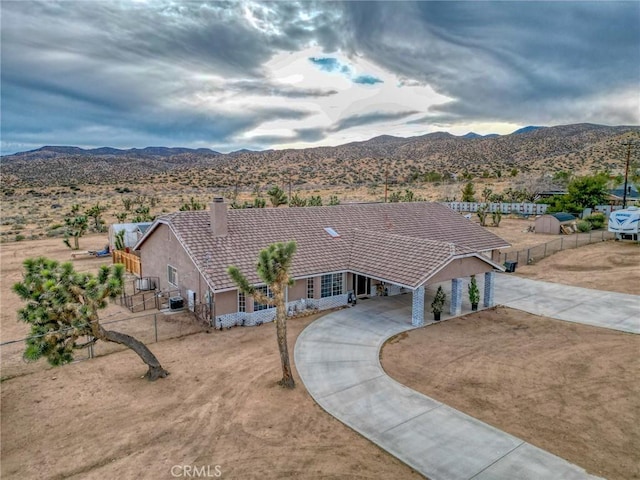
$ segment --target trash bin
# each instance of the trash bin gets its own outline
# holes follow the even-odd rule
[[[511,261],[507,261],[504,263],[505,271],[508,273],[512,273],[516,271],[517,263],[519,262]]]

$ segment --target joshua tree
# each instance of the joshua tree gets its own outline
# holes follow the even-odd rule
[[[101,217],[102,217],[102,213],[106,210],[106,207],[100,206],[99,202],[90,208],[85,212],[86,216],[92,218],[94,221],[94,227],[97,232],[103,232],[104,222]]]
[[[291,198],[289,205],[291,207],[304,207],[308,204],[306,199],[301,197],[296,194],[293,194]]]
[[[151,221],[156,217],[150,215],[150,207],[142,204],[135,209],[136,216],[132,220],[133,223],[139,223]]]
[[[465,202],[475,202],[475,190],[474,186],[472,182],[467,182],[469,183],[466,183],[462,191],[462,201]]]
[[[287,286],[293,284],[293,280],[289,276],[289,271],[296,248],[296,243],[292,241],[287,243],[279,243],[271,244],[260,252],[257,265],[257,272],[259,277],[271,290],[273,297],[268,296],[258,291],[235,266],[230,266],[227,271],[240,290],[246,294],[251,296],[261,304],[276,305],[276,319],[277,339],[282,367],[283,377],[278,383],[282,386],[288,388],[294,388],[295,384],[290,366],[286,332],[286,322],[287,316],[285,295]]]
[[[72,362],[74,349],[85,348],[99,340],[121,344],[133,350],[149,368],[145,377],[154,380],[168,375],[151,351],[144,344],[133,337],[119,332],[105,330],[100,323],[97,311],[106,307],[108,299],[112,299],[122,292],[123,284],[124,266],[120,264],[109,266],[103,265],[96,276],[90,273],[75,272],[72,263],[62,263],[42,257],[24,260],[25,273],[23,281],[15,284],[12,288],[27,304],[18,311],[18,319],[32,325],[24,356],[27,360],[36,360],[45,356],[51,365],[57,366]],[[83,345],[76,342],[83,336],[93,337]]]
[[[311,196],[307,203],[308,206],[322,206],[322,200],[320,196],[319,195],[317,196]]]
[[[498,227],[499,227],[502,218],[502,214],[500,210],[500,206],[498,206],[498,209],[492,213],[492,220],[493,226]]]
[[[335,206],[340,205],[340,201],[338,197],[335,195],[331,195],[329,199],[329,206]]]
[[[205,205],[195,200],[194,197],[191,197],[189,202],[187,203],[183,203],[179,210],[182,211],[192,211],[203,210],[205,209]]]
[[[277,186],[273,186],[267,191],[267,195],[268,195],[274,208],[287,203],[287,196],[281,188]]]
[[[125,250],[125,242],[124,237],[126,232],[125,229],[123,229],[118,231],[115,235],[115,249],[118,250]]]
[[[73,250],[79,250],[79,240],[86,232],[88,228],[88,217],[83,215],[82,215],[65,218],[65,227],[66,227],[63,241],[66,246]],[[73,238],[73,245],[72,245],[69,238]]]

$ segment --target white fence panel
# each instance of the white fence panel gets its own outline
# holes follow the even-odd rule
[[[490,203],[488,206],[489,212],[493,213],[499,210],[505,214],[513,213],[523,215],[540,215],[545,213],[548,207],[548,204],[522,203]],[[469,212],[476,213],[480,207],[487,204],[479,202],[445,202],[444,204],[448,206],[456,212]]]

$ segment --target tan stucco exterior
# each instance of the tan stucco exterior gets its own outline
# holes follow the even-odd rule
[[[238,293],[236,289],[232,291],[220,292],[216,293],[214,297],[215,305],[215,316],[222,315],[238,312]],[[247,297],[247,310],[249,310],[249,305],[251,302],[251,312],[252,310],[252,302],[249,301],[251,297]]]
[[[452,261],[445,267],[428,280],[428,284],[438,283],[456,278],[464,278],[494,270],[490,265],[476,257],[466,257],[468,258],[457,259]]]
[[[158,277],[161,291],[179,290],[182,297],[186,299],[186,290],[196,291],[196,303],[203,302],[208,288],[193,262],[167,225],[161,224],[153,235],[148,238],[140,252],[145,277]],[[173,286],[168,283],[168,264],[177,269],[177,285]]]
[[[307,278],[301,279],[295,281],[294,285],[288,288],[288,300],[289,302],[301,299],[307,297]]]

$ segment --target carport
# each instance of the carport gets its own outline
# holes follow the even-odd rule
[[[472,275],[483,275],[482,288],[484,308],[493,306],[494,290],[494,272],[504,269],[482,253],[457,244],[419,238],[369,232],[358,232],[357,244],[361,249],[361,254],[352,256],[351,271],[354,275],[352,284],[356,295],[361,294],[369,285],[369,295],[374,291],[378,294],[378,289],[373,290],[375,285],[383,283],[388,294],[411,292],[412,296],[411,322],[415,326],[424,325],[426,308],[430,303],[430,299],[426,298],[426,286],[451,281],[450,306],[450,315],[458,315],[462,312],[464,282]]]

